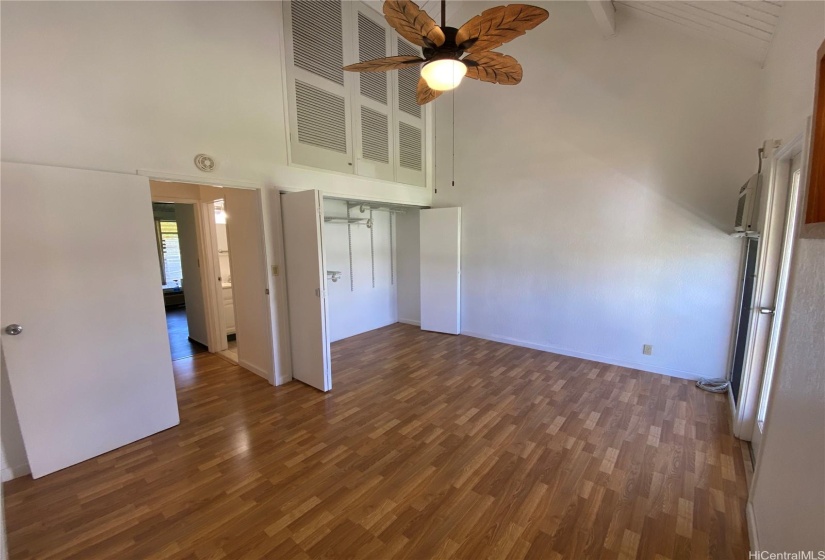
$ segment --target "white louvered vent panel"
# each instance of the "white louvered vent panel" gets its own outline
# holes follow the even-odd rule
[[[400,121],[399,126],[399,133],[400,163],[401,167],[418,171],[422,170],[422,134],[420,129],[416,127]]]
[[[388,119],[387,115],[378,112],[362,105],[361,110],[362,156],[363,158],[387,164],[389,163],[389,132]]]
[[[420,76],[420,67],[416,65],[411,67],[398,70],[398,100],[399,110],[417,118],[421,118],[421,108],[416,101],[416,92],[417,86]],[[419,56],[421,53],[414,47],[410,45],[402,39],[398,39],[398,55]]]
[[[359,11],[358,20],[359,61],[366,61],[387,56],[386,47],[386,30]],[[362,72],[360,76],[360,91],[362,95],[387,106],[387,72]]]
[[[316,0],[293,0],[291,6],[294,61],[295,66],[313,74],[327,79],[339,85],[344,85],[343,66],[343,47],[342,6],[340,1]]]
[[[333,94],[299,80],[295,81],[298,142],[347,154],[347,134],[345,104],[344,97]]]

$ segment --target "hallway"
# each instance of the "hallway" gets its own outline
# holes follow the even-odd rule
[[[166,320],[172,360],[178,360],[182,358],[189,357],[208,351],[207,347],[188,338],[189,334],[185,307],[176,307],[166,309]]]

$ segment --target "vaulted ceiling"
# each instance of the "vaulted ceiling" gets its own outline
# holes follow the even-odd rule
[[[781,14],[783,2],[779,0],[702,0],[696,1],[674,0],[614,0],[611,7],[610,0],[590,0],[590,5],[602,5],[602,10],[594,9],[594,15],[602,20],[599,25],[614,26],[610,12],[616,11],[627,17],[638,17],[657,22],[677,32],[682,32],[712,40],[760,64],[764,64]],[[458,26],[466,19],[460,2],[448,1],[448,25]],[[418,4],[440,24],[440,0],[419,0]],[[489,6],[511,3],[517,0],[503,0],[499,2],[486,2]],[[606,30],[605,35],[621,31],[613,26],[612,31]],[[518,0],[529,4],[529,0]],[[610,21],[603,21],[606,16]]]
[[[721,1],[615,0],[616,10],[630,17],[642,17],[656,21],[675,29],[701,36],[720,42],[760,64],[764,63],[780,17],[783,2],[773,0]]]

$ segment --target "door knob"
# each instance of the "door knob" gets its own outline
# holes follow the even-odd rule
[[[5,332],[10,335],[18,335],[22,333],[23,329],[22,325],[16,324],[10,324],[5,328]]]

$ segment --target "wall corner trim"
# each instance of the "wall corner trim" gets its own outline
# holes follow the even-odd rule
[[[28,463],[23,464],[15,465],[10,465],[2,468],[0,475],[3,483],[31,473]]]

